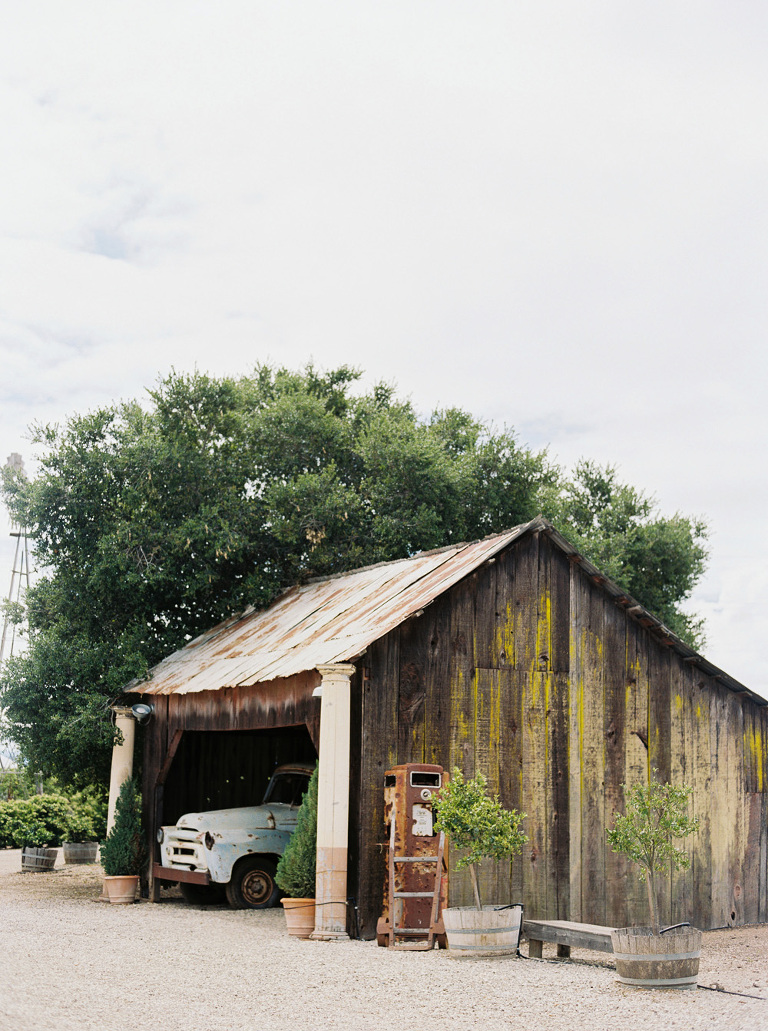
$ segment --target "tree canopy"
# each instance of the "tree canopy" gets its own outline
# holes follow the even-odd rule
[[[235,611],[267,605],[282,588],[301,581],[501,531],[544,512],[599,565],[678,632],[689,625],[674,619],[704,566],[703,525],[678,516],[666,520],[656,517],[652,500],[616,483],[615,472],[583,463],[570,480],[546,456],[520,445],[511,429],[495,430],[462,410],[446,408],[424,419],[386,383],[354,394],[358,372],[345,366],[323,373],[310,366],[298,372],[261,365],[250,375],[235,379],[173,373],[148,392],[148,404],[130,400],[70,418],[63,426],[33,427],[39,472],[29,481],[10,469],[4,472],[4,499],[15,520],[30,528],[40,575],[28,594],[29,650],[6,664],[0,679],[13,735],[25,761],[72,784],[105,776],[112,734],[107,708],[125,684],[189,639]]]

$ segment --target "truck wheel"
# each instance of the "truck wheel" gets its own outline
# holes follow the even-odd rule
[[[225,891],[222,885],[216,884],[202,885],[184,882],[180,882],[179,887],[184,900],[188,903],[194,905],[211,905],[220,904],[225,901]]]
[[[229,903],[233,908],[249,908],[260,909],[276,906],[280,893],[274,879],[276,868],[274,863],[259,856],[248,856],[239,861],[233,871],[232,877],[226,886],[226,896]]]

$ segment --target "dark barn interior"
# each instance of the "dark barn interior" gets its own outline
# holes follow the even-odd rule
[[[291,762],[316,762],[317,754],[306,726],[302,725],[264,730],[213,731],[187,731],[182,735],[165,783],[163,821],[167,824],[175,823],[183,813],[255,805],[260,804],[271,776],[277,766]]]

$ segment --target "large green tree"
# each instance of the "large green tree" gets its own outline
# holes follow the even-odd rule
[[[704,570],[708,554],[706,522],[676,514],[671,517],[661,516],[654,498],[620,482],[614,465],[603,467],[584,459],[576,465],[572,476],[562,482],[550,504],[553,519],[563,534],[604,573],[620,585],[681,638],[696,649],[704,645],[703,621],[685,611],[683,607]]]
[[[511,431],[492,432],[463,411],[441,411],[424,420],[386,384],[355,396],[356,371],[343,367],[323,374],[310,367],[298,372],[259,366],[252,375],[236,379],[173,374],[149,392],[149,403],[127,402],[71,418],[63,427],[38,426],[33,432],[40,472],[31,480],[6,473],[5,499],[15,518],[30,528],[41,576],[28,595],[30,647],[25,656],[7,663],[1,682],[14,736],[27,762],[71,782],[103,776],[112,739],[107,707],[126,682],[201,631],[249,604],[265,606],[282,588],[305,579],[485,535],[535,516],[542,484],[554,488],[556,474],[542,454],[520,447]]]
[[[384,561],[508,528],[543,511],[638,598],[668,621],[700,572],[704,552],[685,533],[654,536],[654,513],[638,494],[637,511],[618,517],[625,498],[610,470],[594,474],[608,479],[608,501],[580,470],[570,481],[548,462],[547,455],[520,446],[511,430],[494,431],[460,409],[441,410],[424,420],[386,384],[357,393],[359,373],[345,366],[324,374],[310,366],[298,372],[258,365],[252,374],[237,379],[174,374],[161,381],[145,403],[129,401],[71,418],[62,427],[38,426],[32,430],[39,472],[30,480],[6,470],[3,496],[14,517],[31,529],[40,576],[28,595],[29,650],[5,665],[0,681],[13,735],[26,762],[73,784],[105,776],[112,734],[107,709],[124,684],[195,635],[246,605],[265,606],[282,588],[310,577]]]

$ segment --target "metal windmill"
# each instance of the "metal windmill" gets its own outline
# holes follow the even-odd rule
[[[23,597],[23,593],[29,587],[30,579],[28,536],[26,527],[18,524],[12,524],[11,537],[16,539],[9,591],[4,605],[2,635],[0,639],[0,665],[4,659],[13,655],[17,632],[18,620],[15,613],[19,612]],[[11,453],[5,466],[24,476],[23,458],[17,453]],[[0,769],[4,769],[3,756],[4,747],[0,752]],[[0,734],[2,730],[3,711],[0,706]]]

